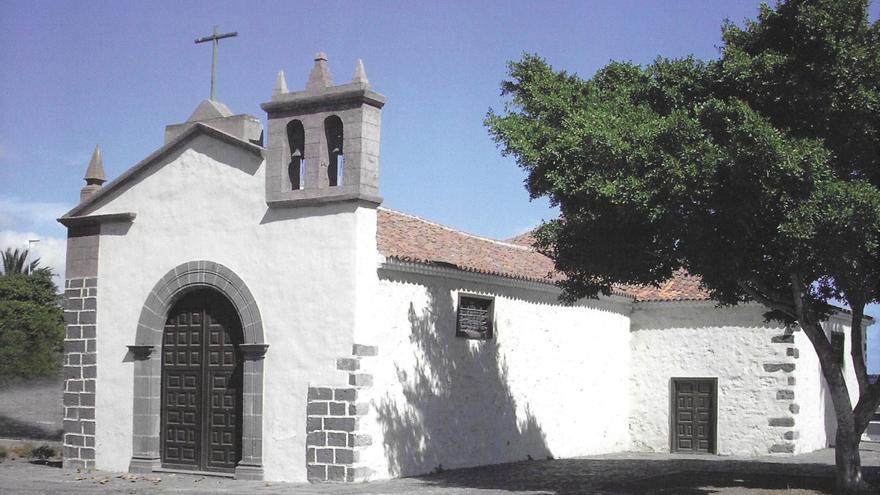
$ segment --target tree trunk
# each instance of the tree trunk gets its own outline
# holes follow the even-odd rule
[[[852,417],[847,421],[842,421],[838,418],[835,449],[836,471],[836,488],[835,493],[844,494],[860,494],[869,492],[870,486],[864,481],[862,474],[859,447],[861,435],[846,423],[851,423]]]
[[[869,486],[862,477],[859,448],[863,428],[857,427],[858,419],[849,396],[847,385],[841,368],[837,363],[830,343],[819,320],[813,312],[805,306],[803,297],[805,293],[800,278],[795,272],[791,277],[795,315],[802,329],[812,344],[817,354],[823,376],[827,385],[834,409],[837,423],[835,450],[836,468],[836,493],[844,494],[867,493]]]

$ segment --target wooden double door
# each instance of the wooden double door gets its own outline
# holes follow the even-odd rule
[[[673,428],[672,443],[672,450],[676,452],[711,453],[716,453],[716,440],[717,380],[713,378],[673,378],[672,383],[672,424]]]
[[[199,290],[184,295],[169,312],[164,329],[162,354],[161,439],[162,466],[166,468],[200,471],[233,472],[236,464],[241,458],[242,416],[242,361],[239,346],[242,342],[242,332],[240,320],[231,303],[220,294],[211,290]]]

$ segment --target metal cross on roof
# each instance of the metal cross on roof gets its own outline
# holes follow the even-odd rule
[[[214,25],[213,28],[213,35],[195,39],[196,44],[212,41],[212,59],[211,82],[210,100],[215,100],[216,63],[217,61],[217,50],[220,38],[221,39],[238,36],[237,32],[218,34],[218,26]]]

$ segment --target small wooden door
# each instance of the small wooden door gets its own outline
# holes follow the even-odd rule
[[[672,450],[676,452],[715,453],[716,437],[716,419],[717,379],[707,379],[678,378],[672,380],[672,424],[673,428],[672,443]]]
[[[163,467],[200,471],[234,472],[235,465],[241,458],[241,443],[242,365],[239,346],[243,340],[240,321],[232,305],[221,294],[208,290],[201,290],[185,295],[169,312],[164,331],[163,342],[161,441]]]

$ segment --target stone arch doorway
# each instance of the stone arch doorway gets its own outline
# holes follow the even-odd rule
[[[166,321],[162,345],[162,373],[160,449],[163,468],[181,469],[199,471],[234,472],[236,465],[241,458],[241,423],[243,371],[240,346],[243,342],[241,325],[233,305],[214,289],[197,289],[182,296],[169,311]]]
[[[144,473],[163,469],[163,449],[165,444],[160,434],[163,427],[162,389],[163,363],[161,350],[167,322],[178,302],[187,303],[189,295],[209,291],[217,294],[226,301],[237,316],[240,327],[240,343],[238,347],[241,365],[240,459],[235,463],[234,474],[237,479],[263,479],[262,458],[262,411],[263,357],[268,347],[264,340],[262,322],[256,302],[243,280],[225,266],[209,261],[193,261],[181,265],[168,272],[154,287],[143,306],[138,324],[135,344],[128,346],[134,358],[133,453],[129,471]]]

